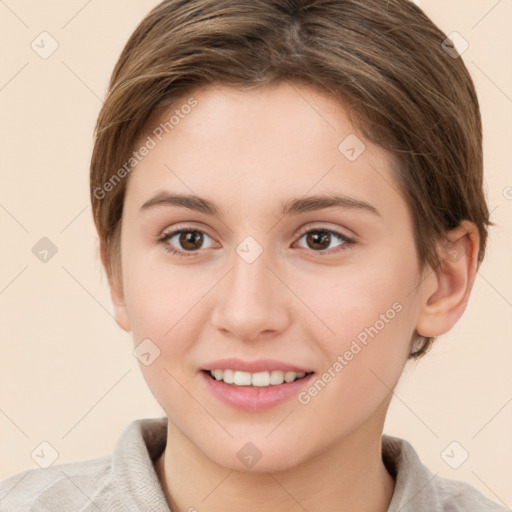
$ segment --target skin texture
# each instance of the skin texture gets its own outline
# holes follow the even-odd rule
[[[438,247],[446,259],[440,272],[418,266],[411,216],[393,176],[394,159],[389,153],[365,140],[366,150],[352,162],[337,148],[348,135],[355,133],[341,105],[317,89],[283,82],[251,93],[216,85],[196,92],[197,105],[137,166],[128,179],[121,233],[122,283],[111,283],[112,298],[119,326],[132,333],[135,346],[148,337],[160,350],[160,355],[150,366],[140,365],[147,384],[169,418],[168,445],[155,466],[173,510],[267,510],[386,511],[395,486],[381,459],[381,434],[388,405],[409,354],[414,332],[433,337],[448,331],[464,312],[475,275],[479,234],[468,221],[449,234],[452,242],[450,254]],[[352,341],[398,302],[400,309],[307,405],[299,402],[296,396],[264,412],[243,412],[219,401],[207,388],[200,370],[211,361],[232,356],[243,360],[272,359],[308,368],[320,376],[350,348]],[[292,198],[325,194],[345,195],[371,204],[380,214],[356,208],[335,207],[283,216],[280,207]],[[200,196],[214,203],[220,212],[217,217],[182,207],[162,205],[140,210],[147,200],[162,191]],[[164,247],[187,252],[177,236],[163,243],[162,234],[191,227],[206,234],[193,256],[172,255]],[[264,251],[253,263],[247,263],[235,250],[248,235],[254,238]],[[350,245],[333,236],[325,242],[323,255],[311,240],[317,229],[331,229],[354,240]],[[236,457],[239,450],[251,441],[263,456],[250,470]]]

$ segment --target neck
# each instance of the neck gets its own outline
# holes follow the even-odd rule
[[[346,512],[355,510],[367,512],[387,512],[394,490],[394,481],[383,464],[381,443],[382,427],[376,432],[375,425],[365,425],[337,444],[299,465],[285,471],[267,472],[238,472],[217,464],[203,454],[169,421],[168,426],[168,442],[165,450],[155,466],[172,512],[184,512],[198,510],[202,512],[259,511],[263,510],[285,512],[311,510],[322,510],[326,512]]]

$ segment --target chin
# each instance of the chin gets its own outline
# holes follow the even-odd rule
[[[272,440],[265,438],[268,432],[263,435],[259,436],[237,436],[227,442],[208,443],[203,447],[201,442],[195,446],[214,463],[233,471],[244,473],[264,473],[290,470],[304,462],[312,451],[297,439],[289,436],[277,436]],[[286,443],[287,439],[292,442]]]

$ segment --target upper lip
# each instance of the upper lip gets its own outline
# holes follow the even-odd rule
[[[253,373],[277,370],[288,371],[298,373],[309,373],[313,371],[304,367],[269,359],[260,359],[251,361],[234,358],[228,358],[209,362],[202,368],[209,371],[217,369],[224,370],[228,369],[248,372]]]

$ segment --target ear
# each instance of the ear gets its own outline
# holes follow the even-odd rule
[[[110,292],[114,310],[114,316],[118,326],[127,332],[131,332],[131,328],[124,298],[124,294],[120,264],[117,266],[111,265],[109,253],[108,249],[105,243],[101,241],[100,248],[101,259],[109,280]]]
[[[416,330],[419,335],[427,337],[435,337],[445,333],[452,328],[465,311],[477,271],[477,263],[480,241],[478,230],[473,222],[463,221],[458,227],[448,232],[446,236],[437,243],[437,250],[441,263],[440,270],[434,271],[429,267],[429,273],[425,278],[422,284],[420,311],[417,323]]]

